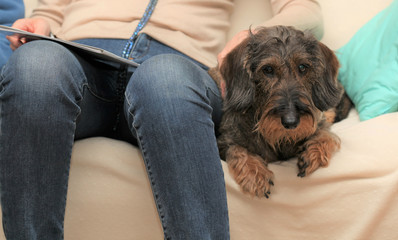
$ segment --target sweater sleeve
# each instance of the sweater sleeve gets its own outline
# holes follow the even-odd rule
[[[63,22],[65,9],[71,1],[72,0],[38,0],[38,4],[37,6],[33,11],[31,16],[29,17],[36,18],[41,18],[46,20],[50,24],[52,32],[56,34],[58,29],[60,28]]]
[[[0,24],[7,24],[7,25],[11,24],[18,19],[24,17],[24,13],[25,9],[24,8],[24,4],[22,0],[4,0],[0,2]]]
[[[24,18],[24,4],[22,0],[3,0],[1,1],[0,2],[0,24],[9,26],[15,21],[20,18]],[[6,38],[6,33],[1,32],[3,33],[0,33],[0,70],[4,64],[5,64],[12,52],[10,46],[9,48],[10,43],[9,42]]]
[[[284,25],[293,26],[301,30],[309,30],[314,34],[317,39],[321,39],[323,35],[323,19],[321,9],[318,1],[314,0],[271,0],[272,11],[274,16],[270,19],[260,25],[265,26]]]

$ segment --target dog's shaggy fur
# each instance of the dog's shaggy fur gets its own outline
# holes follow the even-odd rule
[[[220,134],[218,141],[221,158],[227,161],[230,171],[243,191],[258,197],[264,196],[268,197],[273,181],[273,172],[267,168],[267,163],[287,159],[298,156],[298,176],[303,177],[310,174],[320,167],[327,166],[332,156],[340,147],[340,139],[328,129],[332,122],[346,117],[351,106],[351,102],[347,98],[342,87],[337,80],[337,76],[339,65],[337,58],[331,50],[314,38],[311,34],[302,32],[291,27],[277,26],[258,29],[227,55],[220,69],[216,68],[209,70],[210,74],[222,88],[224,113],[220,128]]]

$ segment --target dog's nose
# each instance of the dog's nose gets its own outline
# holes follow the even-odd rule
[[[281,122],[283,126],[287,129],[295,129],[298,125],[300,121],[300,119],[297,113],[292,111],[286,114],[281,117]]]

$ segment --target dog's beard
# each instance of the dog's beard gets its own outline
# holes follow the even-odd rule
[[[255,127],[255,131],[261,134],[262,138],[275,150],[273,151],[278,151],[282,145],[290,144],[294,144],[298,142],[307,138],[315,133],[317,127],[317,123],[316,116],[309,114],[305,114],[300,117],[300,123],[296,128],[292,129],[288,129],[283,126],[281,122],[281,117],[274,115],[270,115],[264,112]]]

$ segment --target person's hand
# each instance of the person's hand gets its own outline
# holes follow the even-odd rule
[[[50,35],[50,26],[48,22],[42,19],[37,19],[23,18],[25,19],[20,19],[14,22],[13,26],[11,27],[15,28],[33,33],[48,36]],[[7,36],[7,38],[10,42],[10,46],[12,50],[14,50],[21,46],[22,44],[26,43],[26,39],[22,37],[22,38],[17,35],[10,35],[12,36]]]
[[[229,52],[230,52],[245,39],[249,36],[249,31],[247,30],[245,30],[238,33],[228,42],[227,43],[223,50],[219,53],[217,57],[218,62],[218,66],[219,68],[222,64],[224,59]]]

